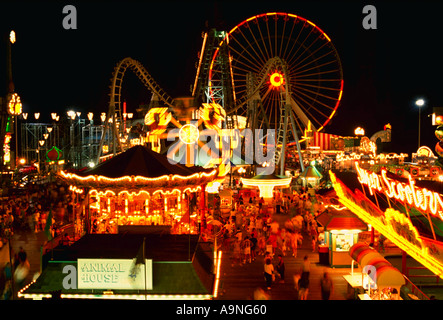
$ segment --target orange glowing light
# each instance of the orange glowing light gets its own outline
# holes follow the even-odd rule
[[[270,82],[272,86],[277,87],[278,87],[284,84],[284,77],[281,73],[275,72],[270,77]]]
[[[443,221],[443,201],[440,194],[426,189],[427,188],[419,188],[415,186],[415,182],[410,175],[408,184],[389,179],[386,174],[387,173],[386,169],[381,169],[381,176],[375,173],[363,169],[359,167],[358,162],[355,163],[358,176],[358,179],[360,183],[368,186],[371,195],[373,194],[373,190],[384,193],[387,197],[396,199],[402,201],[406,201],[409,205],[413,206],[418,210],[429,212],[434,216],[438,217]]]
[[[401,212],[389,208],[384,212],[377,208],[369,209],[369,207],[360,205],[361,200],[355,200],[361,196],[357,189],[355,194],[353,193],[337,179],[334,173],[330,170],[330,175],[333,186],[341,203],[354,213],[365,222],[370,224],[400,248],[405,251],[415,259],[421,263],[427,268],[441,278],[443,278],[443,265],[441,259],[437,258],[431,254],[430,248],[426,246],[423,240],[419,235],[417,231],[408,218],[404,216]],[[410,232],[398,232],[400,224],[403,231],[406,227]],[[384,215],[384,220],[377,216],[379,214]],[[378,211],[375,216],[372,211]]]

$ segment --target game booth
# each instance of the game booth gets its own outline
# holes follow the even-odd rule
[[[358,237],[359,233],[368,229],[367,225],[353,213],[344,207],[339,208],[329,207],[324,212],[317,216],[316,220],[323,229],[323,235],[324,243],[320,244],[318,248],[320,263],[334,267],[351,267],[352,260],[349,255],[349,250],[354,244],[358,242]]]

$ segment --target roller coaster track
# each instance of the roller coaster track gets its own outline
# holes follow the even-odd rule
[[[172,107],[173,99],[155,82],[153,78],[142,64],[138,61],[129,57],[122,59],[116,66],[111,80],[110,106],[115,105],[115,110],[121,117],[121,93],[123,78],[127,69],[130,68],[134,73],[149,90],[159,98],[159,100],[164,102],[167,106]]]
[[[108,112],[106,117],[105,126],[102,136],[98,153],[97,164],[101,155],[104,140],[109,129],[109,119],[113,119],[111,124],[112,128],[113,149],[114,155],[117,151],[117,144],[119,150],[123,152],[123,147],[120,141],[120,132],[117,131],[116,122],[122,121],[122,109],[121,92],[124,76],[128,68],[132,70],[136,76],[140,79],[144,86],[150,90],[154,95],[168,107],[173,107],[173,99],[155,82],[153,78],[142,64],[138,61],[129,57],[127,57],[120,61],[116,64],[111,80],[110,91],[110,98]],[[121,131],[123,126],[119,126]]]

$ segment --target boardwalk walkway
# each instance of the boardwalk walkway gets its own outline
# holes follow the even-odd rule
[[[298,300],[298,293],[294,286],[294,280],[293,276],[300,273],[301,266],[304,256],[307,255],[311,265],[310,280],[308,300],[321,300],[320,280],[326,270],[332,279],[334,287],[330,300],[347,300],[347,283],[342,276],[350,273],[351,268],[333,268],[319,263],[319,257],[318,252],[312,252],[311,244],[308,235],[304,235],[303,243],[298,249],[297,257],[294,258],[288,251],[284,259],[286,272],[284,283],[279,283],[277,279],[270,290],[265,290],[269,295],[272,300]],[[218,300],[244,300],[253,299],[254,291],[258,288],[266,289],[265,281],[263,276],[264,260],[264,256],[258,256],[256,261],[242,265],[232,265],[232,253],[224,251],[222,257],[221,272],[220,277],[221,285]],[[274,215],[274,219],[282,225],[288,216],[278,216]],[[274,266],[278,261],[275,255],[273,262]]]

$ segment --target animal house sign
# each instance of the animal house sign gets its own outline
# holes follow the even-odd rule
[[[383,193],[388,197],[407,203],[418,210],[431,213],[434,216],[443,220],[443,201],[440,194],[436,192],[415,186],[415,181],[410,175],[409,179],[409,183],[404,183],[391,179],[387,177],[387,170],[383,168],[381,170],[381,175],[371,171],[360,168],[357,161],[355,165],[357,172],[359,181],[362,185],[366,185],[369,189],[370,194],[373,195],[374,190]]]

